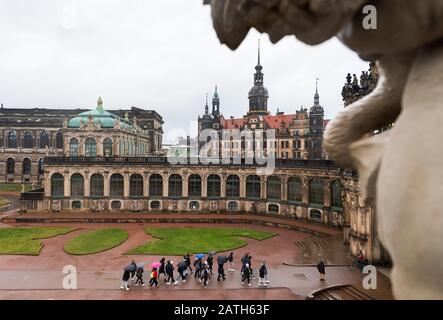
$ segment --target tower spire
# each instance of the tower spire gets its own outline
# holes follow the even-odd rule
[[[318,84],[319,78],[316,78],[316,91],[314,97],[314,105],[317,106],[320,104],[319,97],[318,88]]]
[[[205,114],[208,114],[209,113],[208,100],[208,94],[206,94],[206,99],[205,110]]]
[[[261,61],[259,60],[261,60],[260,57],[261,59],[260,54],[260,37],[258,40],[258,61],[257,65],[260,65]]]

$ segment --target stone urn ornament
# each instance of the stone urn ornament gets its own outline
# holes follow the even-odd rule
[[[394,296],[399,299],[443,299],[443,210],[441,203],[443,192],[443,149],[440,144],[443,138],[443,0],[391,0],[387,1],[349,0],[205,0],[211,7],[213,24],[220,41],[235,50],[245,38],[251,27],[268,34],[274,44],[286,36],[295,36],[298,40],[311,45],[319,44],[335,36],[364,60],[376,61],[379,72],[379,80],[374,92],[343,109],[325,128],[324,147],[330,158],[344,168],[357,170],[359,174],[361,191],[366,203],[376,207],[379,238],[392,257],[393,263],[392,277]],[[370,133],[394,123],[392,129],[375,136]],[[366,26],[370,15],[372,27]]]

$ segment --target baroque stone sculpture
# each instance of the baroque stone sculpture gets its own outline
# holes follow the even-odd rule
[[[327,126],[324,139],[325,148],[331,159],[346,168],[358,170],[362,192],[367,203],[376,207],[380,239],[393,258],[392,283],[395,297],[401,299],[443,299],[443,213],[442,209],[443,181],[442,152],[443,129],[443,0],[388,0],[205,0],[212,8],[213,23],[220,41],[235,50],[245,38],[250,28],[254,28],[269,35],[273,44],[290,34],[307,44],[316,45],[336,36],[364,60],[376,60],[380,74],[377,86],[371,94],[347,107]],[[362,23],[365,16],[363,9],[367,4],[377,8],[377,29],[366,30]],[[368,133],[395,122],[393,129],[379,135],[368,137]]]

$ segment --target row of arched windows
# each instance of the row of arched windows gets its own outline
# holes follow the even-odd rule
[[[145,151],[145,145],[142,143],[138,146],[133,143],[126,140],[123,140],[119,145],[119,149],[120,155],[129,155],[129,156],[138,154],[143,155]],[[97,157],[97,141],[91,137],[86,139],[85,144],[85,156],[90,157]],[[71,138],[69,142],[69,148],[70,156],[76,157],[80,155],[79,145],[79,141],[75,138]],[[103,156],[113,156],[113,141],[109,138],[105,138],[103,141]]]
[[[309,204],[324,205],[324,181],[320,178],[311,178],[309,185]],[[296,177],[292,177],[288,179],[287,190],[288,202],[302,203],[303,199],[302,188],[302,183],[300,179]],[[253,200],[260,200],[261,190],[261,180],[259,176],[255,175],[249,175],[246,179],[246,198]],[[181,198],[182,194],[183,178],[177,174],[171,174],[168,179],[168,197],[173,198]],[[281,200],[281,179],[276,176],[272,176],[267,179],[267,200]],[[90,196],[93,198],[100,198],[104,196],[104,179],[101,174],[97,173],[91,176],[90,181]],[[133,173],[130,177],[129,195],[133,198],[139,198],[143,197],[143,192],[144,184],[142,175]],[[219,175],[215,174],[210,174],[207,180],[207,198],[219,198],[221,195],[221,179]],[[163,177],[158,174],[152,174],[149,179],[149,186],[148,195],[151,197],[163,197]],[[110,196],[119,197],[123,197],[124,193],[124,179],[122,175],[118,173],[114,173],[110,178]],[[188,196],[198,198],[202,196],[202,180],[199,174],[191,174],[188,179]],[[236,175],[229,175],[226,180],[226,196],[229,198],[240,198],[240,178]],[[76,173],[71,176],[71,197],[83,197],[84,193],[84,177],[80,174]],[[63,196],[64,192],[63,185],[58,182],[63,176],[57,173],[51,176],[51,195],[54,197]],[[331,184],[331,206],[341,208],[340,182],[337,180]]]
[[[50,142],[49,133],[45,131],[41,132],[39,138],[38,144],[35,143],[35,139],[32,133],[28,131],[25,131],[23,137],[23,143],[20,147],[27,148],[35,148],[33,147],[43,148],[50,147]],[[7,142],[6,144],[8,148],[16,148],[19,146],[17,136],[17,131],[9,131],[7,138]],[[63,132],[57,132],[55,138],[55,147],[59,149],[63,149]]]
[[[31,174],[32,162],[29,158],[24,158],[22,161],[22,172],[20,172],[24,175],[29,175]],[[16,162],[13,158],[8,158],[6,161],[6,174],[11,175],[12,175],[16,174],[16,170],[15,166]],[[38,162],[38,173],[43,175],[44,171],[44,160],[42,157]]]

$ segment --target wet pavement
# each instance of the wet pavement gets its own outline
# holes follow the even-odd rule
[[[311,263],[321,257],[332,263],[345,260],[346,250],[340,247],[340,242],[337,234],[333,231],[331,236],[319,238],[303,232],[279,228],[253,225],[236,224],[175,224],[171,223],[143,224],[132,223],[120,224],[97,224],[91,223],[71,224],[65,225],[78,229],[68,234],[43,240],[44,248],[39,256],[18,256],[8,255],[0,256],[0,299],[171,299],[244,299],[247,291],[247,299],[304,299],[311,291],[337,284],[350,284],[361,289],[363,276],[360,271],[350,271],[345,267],[326,267],[326,281],[320,283],[316,267],[299,267],[283,265],[283,262],[295,262]],[[234,263],[235,272],[226,272],[226,281],[218,282],[212,278],[206,290],[191,275],[187,282],[169,286],[162,283],[160,289],[138,288],[125,293],[119,289],[122,275],[122,267],[133,259],[150,263],[162,257],[153,256],[125,255],[127,251],[152,239],[142,228],[155,225],[157,227],[237,227],[276,232],[278,236],[262,241],[247,239],[248,244],[244,247],[234,250]],[[69,255],[63,251],[63,246],[66,241],[88,230],[106,227],[117,227],[128,231],[129,237],[125,243],[113,249],[93,255],[77,256]],[[258,288],[258,279],[253,279],[251,287],[241,285],[239,269],[241,256],[247,252],[251,252],[253,268],[257,267],[262,260],[267,260],[270,284],[266,289]],[[368,295],[378,299],[392,299],[389,278],[378,272],[378,290],[369,290]],[[77,290],[63,290],[63,280],[66,275],[62,271],[65,265],[74,265],[77,270]],[[165,257],[177,264],[181,257]],[[59,226],[64,225],[54,223],[49,226]],[[31,224],[35,226],[49,224]],[[145,277],[150,273],[146,270]]]

